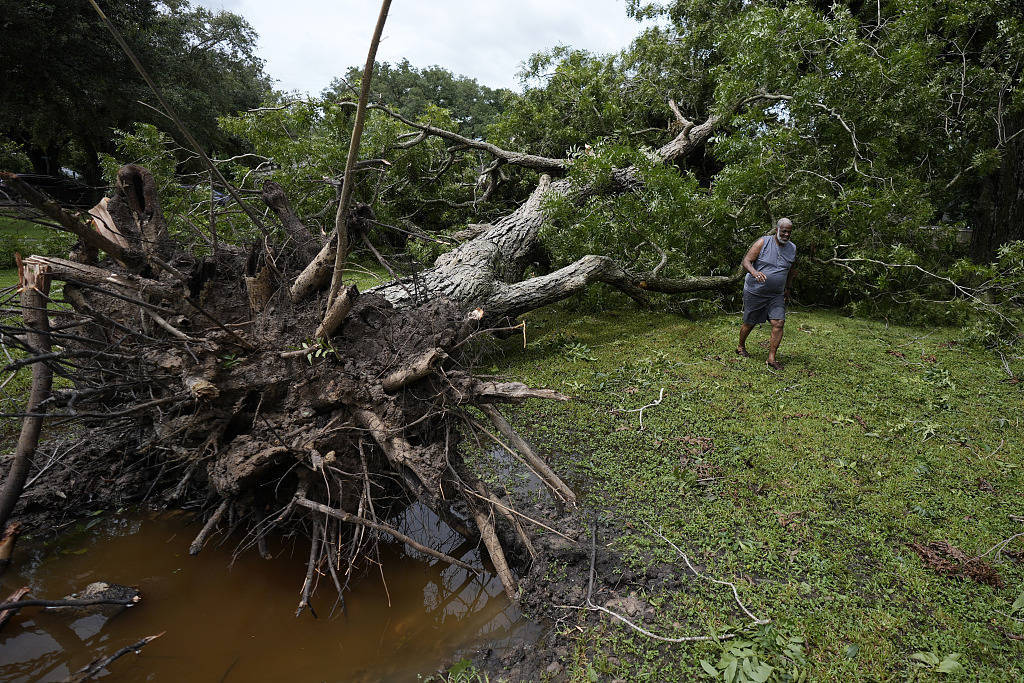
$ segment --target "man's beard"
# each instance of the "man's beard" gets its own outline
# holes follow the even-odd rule
[[[781,231],[777,230],[776,236],[777,240],[781,243],[786,243],[788,242],[790,238],[788,236],[784,237],[781,235]]]

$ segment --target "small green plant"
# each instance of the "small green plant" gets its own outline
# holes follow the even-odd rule
[[[1011,606],[1011,613],[1024,613],[1024,590],[1023,590]]]
[[[320,359],[328,357],[329,355],[338,356],[338,352],[329,339],[316,339],[303,342],[300,348],[309,352],[305,356],[308,363],[312,365],[315,359]]]
[[[241,363],[243,359],[242,357],[234,353],[228,353],[221,356],[221,364],[224,369],[230,369],[235,367]]]
[[[721,653],[716,664],[707,659],[700,660],[700,666],[709,677],[729,683],[765,683],[769,681],[800,681],[806,679],[806,674],[800,669],[804,661],[803,638],[799,636],[784,636],[768,626],[750,639],[739,639],[720,641]]]
[[[592,354],[590,347],[585,344],[577,342],[567,343],[563,348],[563,355],[570,360],[578,360],[592,362],[598,360],[590,354]]]
[[[430,676],[424,679],[424,683],[489,683],[489,678],[486,673],[482,672],[473,664],[471,660],[464,658],[450,667],[447,674]]]
[[[924,651],[911,654],[910,657],[914,666],[939,673],[951,674],[964,672],[964,667],[959,661],[960,653],[950,653],[942,657],[933,651]]]

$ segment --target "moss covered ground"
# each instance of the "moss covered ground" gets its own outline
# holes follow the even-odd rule
[[[1024,529],[1024,432],[1021,428],[1024,389],[991,352],[957,344],[957,330],[898,327],[819,311],[790,313],[780,358],[787,367],[776,375],[765,368],[767,328],[757,328],[748,342],[751,360],[734,355],[739,320],[731,315],[696,321],[666,314],[619,312],[583,316],[553,309],[528,316],[526,349],[520,337],[507,340],[492,358],[492,371],[531,384],[559,389],[575,397],[569,403],[533,402],[511,411],[511,420],[582,492],[582,504],[622,532],[601,542],[622,553],[623,563],[639,570],[655,562],[672,562],[687,573],[674,551],[645,526],[659,528],[709,575],[735,582],[746,606],[772,623],[755,627],[736,607],[729,589],[694,579],[676,593],[638,596],[652,609],[641,619],[648,629],[663,635],[735,634],[734,640],[663,645],[606,618],[596,626],[579,611],[567,610],[557,627],[574,645],[565,666],[571,680],[721,680],[932,680],[940,678],[1018,681],[1024,677],[1024,538],[1017,538],[1000,553],[986,551]],[[909,545],[947,540],[970,556],[984,555],[999,575],[1002,587],[935,572]],[[656,400],[664,388],[664,401],[643,411],[643,430],[637,409]],[[1020,361],[1008,361],[1011,374],[1024,374]]]

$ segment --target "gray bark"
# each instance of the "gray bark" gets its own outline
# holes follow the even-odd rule
[[[634,273],[608,257],[589,255],[553,273],[525,280],[521,279],[538,240],[538,232],[546,217],[543,208],[544,199],[552,193],[572,196],[581,200],[590,193],[590,189],[577,187],[570,179],[552,180],[545,175],[527,201],[512,213],[492,224],[477,236],[437,259],[430,269],[377,287],[373,291],[382,295],[396,307],[412,306],[437,296],[459,302],[464,308],[481,307],[488,319],[512,317],[566,298],[595,282],[610,284],[641,300],[646,299],[646,292],[678,293],[727,287],[740,280],[737,275],[671,279]],[[723,121],[722,117],[714,116],[699,125],[687,125],[675,138],[657,151],[666,163],[681,160],[703,146]],[[627,191],[637,184],[633,167],[615,171],[611,192]]]

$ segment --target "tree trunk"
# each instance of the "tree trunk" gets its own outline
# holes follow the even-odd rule
[[[1014,240],[1024,240],[1024,132],[1011,140],[1002,150],[1000,167],[981,180],[981,189],[976,202],[977,221],[972,236],[971,252],[974,258],[980,261],[991,261],[1001,245]],[[1010,132],[1024,130],[1024,115],[1018,115],[1006,126]]]
[[[8,520],[18,501],[27,478],[32,459],[38,445],[46,407],[44,401],[50,398],[52,383],[52,369],[50,365],[40,362],[32,365],[32,382],[26,412],[13,460],[0,491],[0,528],[6,528]],[[30,353],[37,355],[48,355],[51,350],[47,309],[49,299],[50,279],[45,266],[32,266],[19,264],[22,287],[21,299],[25,324],[27,329],[26,345]]]

